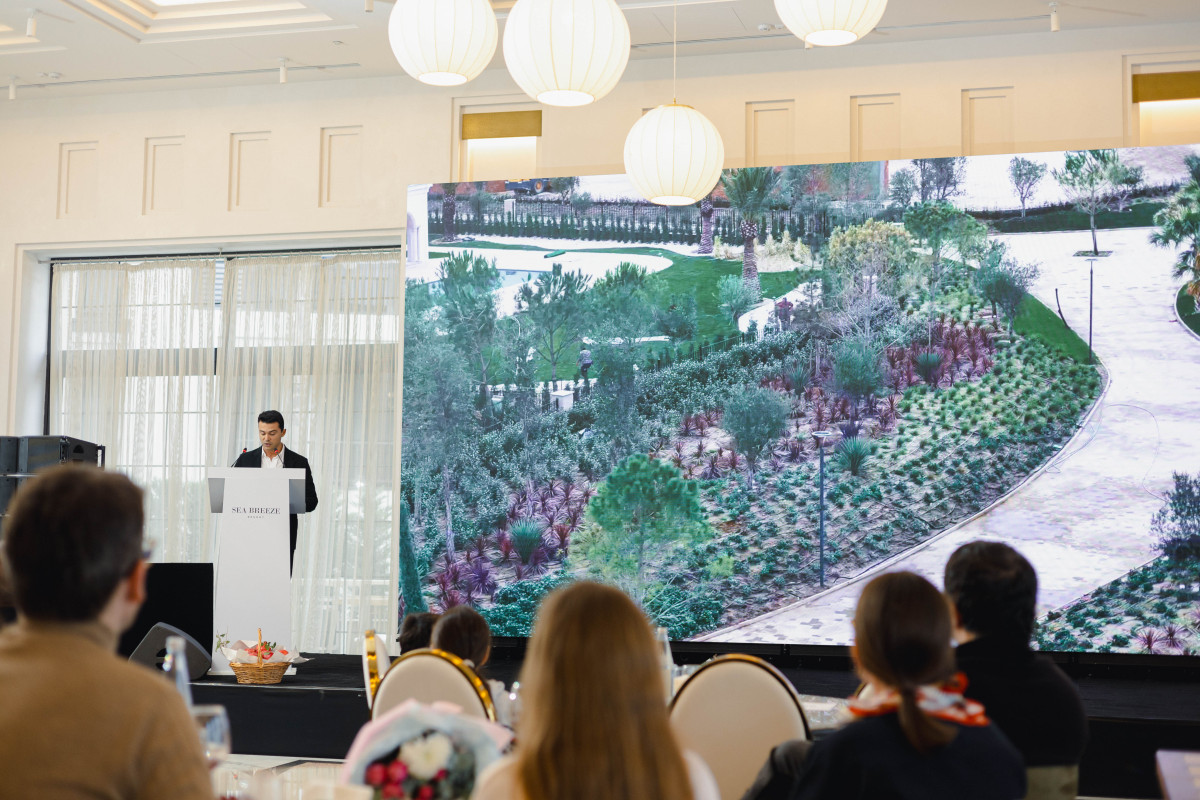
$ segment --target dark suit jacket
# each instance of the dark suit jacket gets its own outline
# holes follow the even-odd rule
[[[1069,677],[1044,655],[1034,653],[1023,641],[1007,641],[993,637],[982,637],[956,647],[957,666],[968,678],[964,695],[983,704],[989,717],[1021,753],[1027,767],[1075,765],[1080,763],[1088,738],[1086,713],[1077,689]]]
[[[305,469],[305,502],[306,512],[310,513],[317,507],[318,499],[310,466],[306,458],[284,445],[283,462],[284,468]],[[262,452],[262,446],[247,450],[238,457],[233,466],[237,468],[261,468]],[[290,514],[290,546],[291,560],[294,561],[294,553],[297,544],[298,518],[296,514]]]

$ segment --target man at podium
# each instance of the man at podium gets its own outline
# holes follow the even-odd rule
[[[258,414],[258,431],[261,447],[254,450],[244,450],[232,466],[239,468],[303,468],[305,472],[305,509],[309,514],[317,507],[318,499],[309,463],[305,457],[284,447],[282,440],[286,433],[284,418],[280,412],[275,410],[268,410]],[[298,518],[296,514],[290,514],[290,564],[294,564],[294,553],[297,545],[298,525]]]

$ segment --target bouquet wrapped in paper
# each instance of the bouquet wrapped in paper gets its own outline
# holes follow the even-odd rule
[[[435,800],[466,800],[472,792],[477,775],[498,757],[511,742],[512,734],[499,725],[461,715],[458,706],[439,702],[429,706],[410,700],[361,728],[344,762],[341,778],[343,784],[369,787],[375,800],[390,798],[415,798]]]

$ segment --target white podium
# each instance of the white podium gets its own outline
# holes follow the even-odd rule
[[[265,639],[291,651],[294,647],[290,603],[290,513],[305,513],[304,492],[305,472],[301,469],[209,468],[208,475],[211,511],[220,515],[216,540],[214,605],[213,616],[214,630],[233,641],[254,638],[259,627]],[[211,671],[220,674],[233,674],[226,666]],[[223,658],[214,662],[224,664]]]

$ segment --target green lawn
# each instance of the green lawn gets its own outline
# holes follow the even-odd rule
[[[973,214],[998,233],[1007,233],[1069,231],[1090,231],[1089,219],[1087,215],[1075,210],[1057,210],[1045,211],[1031,208],[1024,219],[1018,216],[1003,218],[991,218],[986,214]],[[1106,211],[1097,214],[1096,225],[1098,230],[1106,229],[1151,226],[1153,214],[1163,207],[1162,202],[1136,202],[1125,212]]]
[[[736,335],[737,331],[733,324],[720,310],[717,294],[717,285],[720,278],[729,275],[741,275],[741,260],[718,260],[708,256],[691,256],[656,247],[635,246],[636,247],[582,248],[568,252],[601,253],[660,256],[671,260],[673,265],[655,274],[665,285],[670,294],[695,293],[698,313],[698,339],[723,338]],[[764,297],[774,299],[797,287],[800,279],[796,272],[782,273],[759,273]],[[481,241],[445,245],[487,249],[507,249],[546,250],[548,248]],[[820,279],[820,272],[811,272],[810,277]]]
[[[1088,343],[1074,331],[1066,327],[1055,312],[1031,295],[1027,295],[1020,308],[1014,323],[1014,328],[1016,332],[1026,336],[1034,336],[1057,348],[1079,362],[1086,363],[1088,358]]]
[[[1185,325],[1195,333],[1200,334],[1200,314],[1196,310],[1196,305],[1194,299],[1186,292],[1186,285],[1179,289],[1176,301],[1176,307],[1179,318]]]

